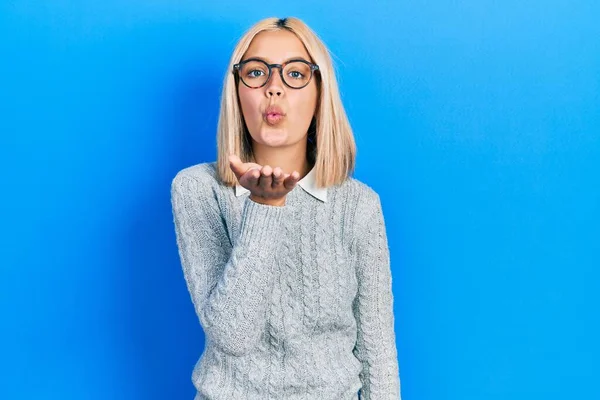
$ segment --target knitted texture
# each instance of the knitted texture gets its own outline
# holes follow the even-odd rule
[[[391,269],[385,225],[379,196],[372,188],[354,178],[349,178],[342,184],[328,188],[327,203],[315,198],[298,185],[288,194],[284,206],[265,205],[250,200],[248,194],[236,197],[233,188],[220,183],[216,176],[216,162],[198,164],[181,170],[171,182],[171,201],[178,249],[184,276],[195,310],[205,334],[205,349],[192,371],[192,381],[197,391],[195,400],[289,399],[294,400],[400,400],[400,380],[395,339]]]

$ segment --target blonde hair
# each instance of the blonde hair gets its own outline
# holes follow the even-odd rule
[[[281,19],[273,17],[261,20],[250,28],[239,40],[233,51],[223,83],[217,137],[217,174],[221,181],[228,186],[235,186],[237,179],[229,165],[228,154],[237,154],[243,162],[255,162],[251,146],[251,140],[244,121],[237,93],[238,82],[232,72],[233,64],[240,62],[255,36],[262,31],[288,30],[295,34],[304,45],[313,62],[319,65],[319,70],[312,79],[317,79],[318,91],[317,110],[309,128],[308,137],[312,140],[307,143],[307,157],[314,166],[317,187],[326,187],[340,184],[353,173],[356,159],[356,147],[353,133],[341,100],[332,60],[328,49],[316,34],[300,19],[293,17]]]

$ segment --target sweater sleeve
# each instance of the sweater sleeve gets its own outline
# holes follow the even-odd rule
[[[394,323],[392,281],[389,251],[385,225],[379,195],[371,191],[368,210],[362,216],[362,232],[358,232],[356,245],[357,261],[358,292],[353,305],[353,309],[358,329],[357,340],[353,352],[364,368],[359,375],[363,385],[361,391],[361,400],[400,400],[400,382]]]
[[[243,205],[240,233],[231,249],[221,214],[211,185],[198,178],[179,173],[173,180],[171,186],[171,200],[178,250],[187,287],[207,339],[229,354],[239,356],[248,353],[256,344],[264,327],[266,307],[274,276],[272,271],[281,234],[280,229],[284,207],[265,205],[255,202],[247,197]]]

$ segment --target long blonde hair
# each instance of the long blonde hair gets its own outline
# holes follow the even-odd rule
[[[295,34],[303,43],[314,63],[319,64],[319,71],[314,77],[317,81],[319,95],[316,112],[309,128],[307,148],[307,155],[314,166],[317,187],[325,187],[340,184],[353,173],[355,165],[356,147],[353,133],[341,100],[332,60],[328,49],[316,34],[300,19],[293,17],[281,19],[273,17],[261,20],[250,28],[239,40],[233,51],[223,83],[217,137],[217,173],[221,181],[228,186],[234,186],[238,180],[229,167],[228,154],[237,154],[243,162],[255,162],[248,130],[245,125],[237,93],[237,82],[232,70],[234,64],[240,62],[255,36],[262,31],[276,31],[285,29]]]

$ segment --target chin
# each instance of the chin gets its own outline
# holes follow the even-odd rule
[[[267,126],[262,129],[260,134],[261,142],[265,145],[274,147],[277,146],[281,146],[286,144],[288,140],[288,134],[285,128]]]

